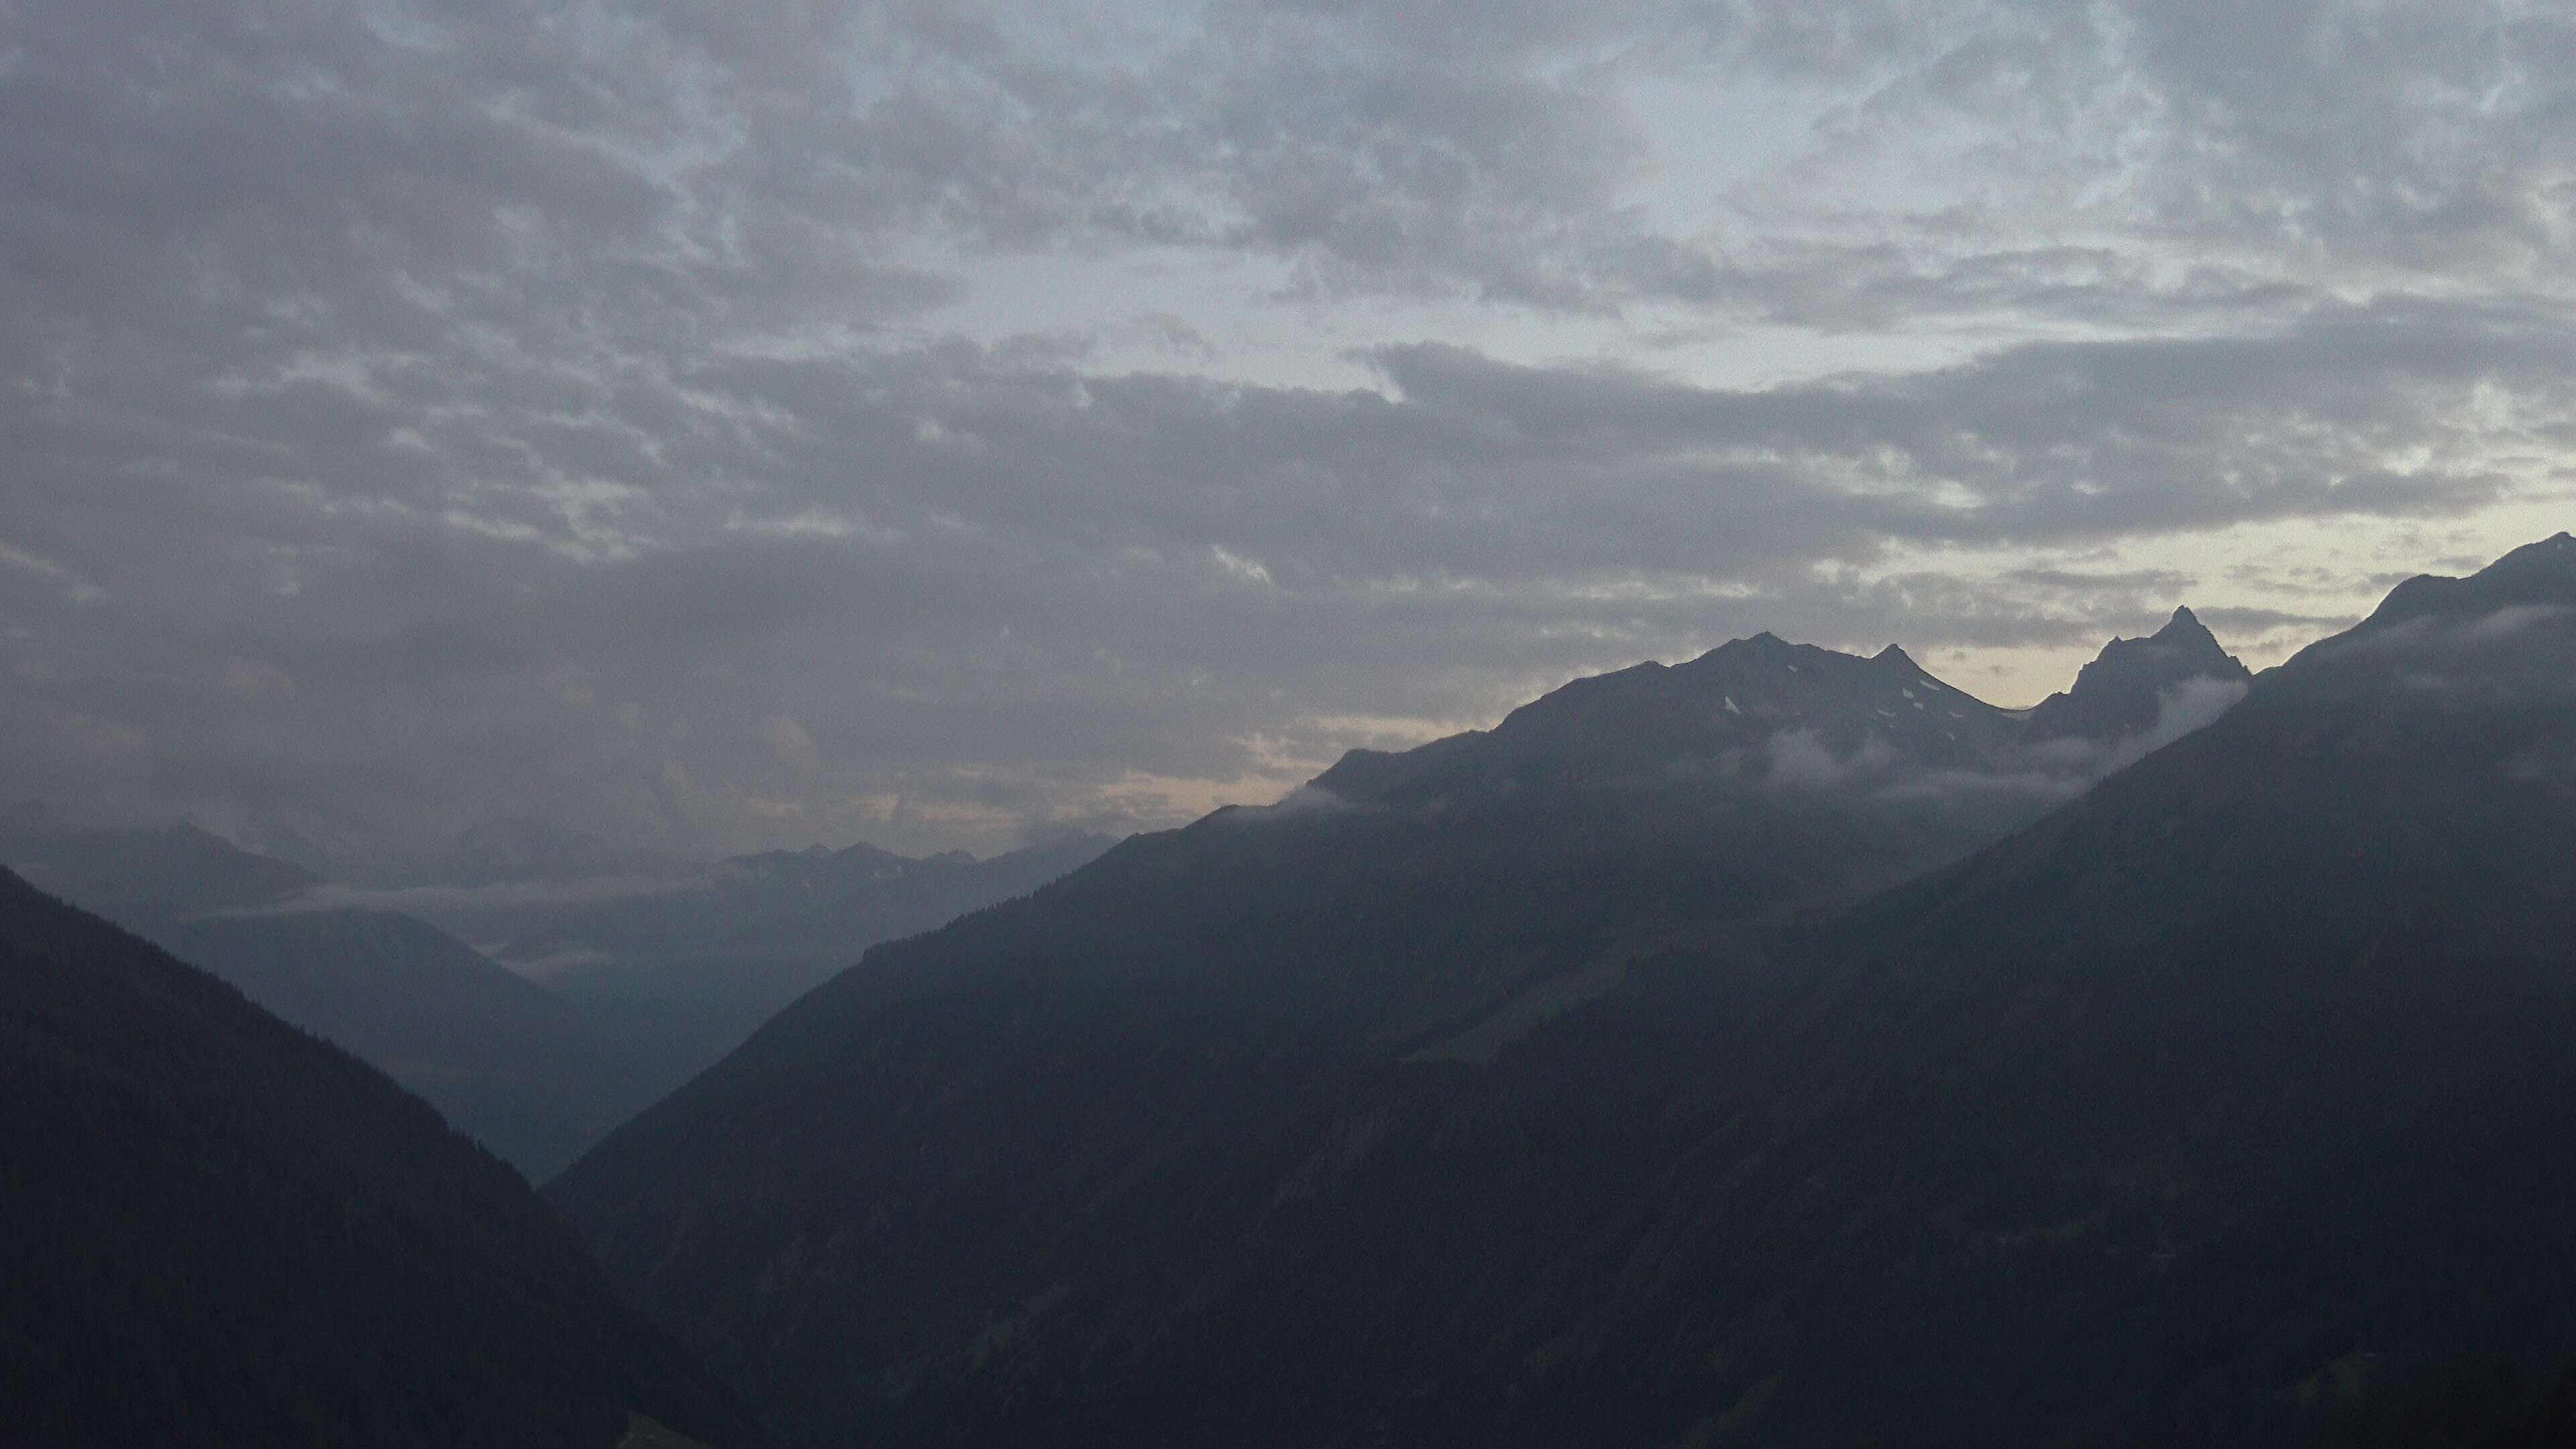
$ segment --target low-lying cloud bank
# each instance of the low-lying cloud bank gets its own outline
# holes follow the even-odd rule
[[[2196,677],[2159,692],[2157,718],[2149,728],[2106,741],[2068,737],[2013,746],[1985,768],[1927,768],[1908,760],[1875,736],[1850,753],[1837,755],[1825,747],[1811,731],[1785,731],[1770,738],[1763,784],[1786,791],[1863,789],[1886,800],[1926,803],[2021,799],[2052,804],[2075,797],[2101,779],[2214,722],[2245,698],[2249,687],[2244,681]]]

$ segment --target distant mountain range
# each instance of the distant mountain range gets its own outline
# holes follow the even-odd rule
[[[1482,730],[1396,754],[1356,751],[1276,807],[1223,810],[1183,830],[1131,839],[1035,895],[884,948],[783,1012],[734,1055],[611,1137],[548,1190],[625,1285],[756,1396],[791,1443],[1634,1443],[1803,1442],[1876,1421],[1813,1409],[1778,1345],[1704,1301],[1685,1325],[1661,1322],[1656,1235],[1697,1233],[1702,1194],[1770,1168],[1720,1130],[1775,1110],[1848,954],[1828,915],[2033,824],[2109,771],[2214,718],[2249,689],[2247,672],[2184,612],[2152,640],[2115,642],[2066,695],[2021,715],[1992,708],[1933,677],[1894,647],[1868,659],[1756,635],[1677,666],[1646,665],[1572,683]]]
[[[1030,891],[1102,854],[1112,841],[1082,833],[981,861],[957,851],[915,860],[866,845],[775,851],[695,866],[531,820],[501,819],[466,830],[400,885],[351,890],[185,823],[160,829],[83,829],[28,805],[0,815],[0,856],[41,884],[224,976],[291,1021],[362,1054],[538,1180],[553,1175],[612,1126],[714,1063],[776,1012],[868,950]],[[1462,789],[1523,818],[1557,811],[1566,790],[1590,800],[1565,818],[1615,824],[1634,889],[1663,892],[1663,908],[1718,915],[1827,900],[1895,880],[1996,837],[2098,775],[2110,749],[2154,737],[2157,703],[2186,681],[2226,694],[2245,674],[2186,613],[2151,641],[2116,641],[2076,685],[2023,722],[1939,683],[1894,648],[1868,662],[1759,635],[1669,671],[1655,664],[1575,683],[1484,731],[1396,755],[1356,751],[1282,810],[1368,806]],[[1442,852],[1455,821],[1393,850]],[[1660,775],[1675,766],[1727,778],[1672,782]],[[1437,937],[1447,918],[1432,912],[1412,927]],[[1834,810],[1811,809],[1815,790],[1842,794]],[[1667,851],[1674,830],[1701,843],[1693,852]],[[1625,909],[1605,894],[1591,916]]]
[[[961,851],[915,859],[863,844],[741,856],[648,878],[567,876],[560,865],[538,876],[481,881],[486,889],[421,893],[414,909],[545,985],[603,1035],[622,1044],[634,1066],[615,1102],[624,1116],[673,1089],[732,1049],[777,1010],[854,962],[876,943],[929,930],[967,912],[1024,894],[1101,854],[1112,843],[1104,836],[1082,834],[980,860]]]
[[[110,918],[240,987],[262,1006],[374,1063],[536,1180],[551,1176],[611,1127],[712,1062],[772,1012],[879,941],[931,928],[964,911],[1026,892],[1106,847],[1094,836],[981,861],[957,853],[918,861],[865,847],[752,856],[685,870],[526,822],[500,822],[467,832],[445,856],[456,877],[411,891],[339,891],[303,867],[252,853],[189,823],[158,829],[83,829],[25,805],[0,817],[0,857],[45,888]],[[491,942],[504,961],[557,968],[538,981],[466,943]],[[598,875],[649,867],[660,876]]]
[[[142,1444],[452,1446],[756,1445],[761,1439],[741,1409],[629,1310],[516,1174],[442,1125],[437,1114],[372,1068],[260,1011],[233,988],[0,872],[0,1325],[0,1437],[16,1449]]]

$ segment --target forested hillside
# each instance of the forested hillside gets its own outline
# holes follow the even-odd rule
[[[720,1447],[759,1442],[733,1403],[631,1312],[519,1177],[373,1068],[261,1012],[231,987],[0,872],[0,1283],[0,1401],[11,1446],[159,1444],[597,1446],[620,1444],[637,1413]]]

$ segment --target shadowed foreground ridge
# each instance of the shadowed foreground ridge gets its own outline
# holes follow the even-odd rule
[[[759,1442],[725,1397],[625,1308],[523,1181],[369,1066],[276,1020],[215,979],[0,872],[0,1300],[0,1414],[11,1446],[146,1444],[616,1446],[637,1412],[721,1449]]]

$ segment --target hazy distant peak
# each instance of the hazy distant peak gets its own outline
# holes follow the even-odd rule
[[[30,834],[12,843],[29,878],[40,887],[130,926],[179,919],[217,911],[251,909],[273,905],[316,886],[317,878],[298,866],[249,852],[189,821],[154,829],[82,829]]]

